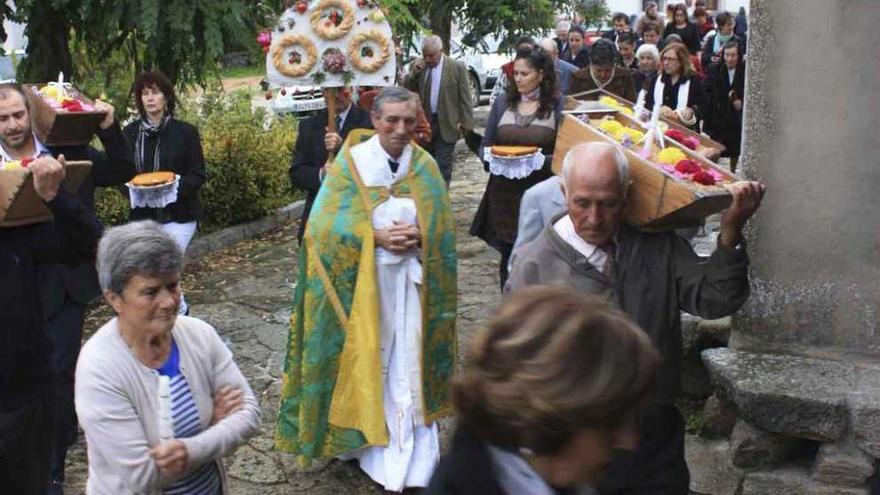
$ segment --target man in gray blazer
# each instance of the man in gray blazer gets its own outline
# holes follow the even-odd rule
[[[544,38],[538,43],[550,56],[554,63],[557,75],[558,86],[562,94],[566,95],[571,84],[573,72],[580,69],[573,64],[560,59],[556,41],[552,38]]]
[[[462,133],[473,130],[473,104],[470,93],[468,69],[464,64],[448,57],[443,52],[443,42],[439,36],[432,35],[425,38],[422,44],[422,57],[414,62],[408,75],[404,78],[403,85],[408,89],[419,94],[426,114],[430,118],[432,130],[432,141],[428,149],[437,162],[441,173],[448,186],[451,180],[453,164],[453,152],[455,145]]]

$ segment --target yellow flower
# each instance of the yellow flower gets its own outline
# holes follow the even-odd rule
[[[619,122],[615,120],[604,120],[599,124],[599,128],[603,131],[613,136],[623,128],[623,125]]]
[[[680,150],[676,148],[671,147],[667,147],[660,151],[657,156],[657,162],[668,164],[673,166],[680,161],[687,158],[685,154]]]
[[[622,106],[618,107],[618,108],[620,112],[625,114],[629,116],[634,116],[634,114],[633,110],[627,107]]]
[[[619,102],[615,99],[609,96],[603,96],[599,99],[599,103],[603,104],[604,105],[616,108],[620,107],[620,106]]]
[[[9,160],[11,161],[7,161],[2,164],[2,170],[12,170],[19,169],[23,168],[20,161],[16,160]]]
[[[629,128],[624,127],[615,133],[614,137],[618,142],[623,142],[625,136],[628,135],[630,139],[633,143],[637,143],[641,141],[644,137],[644,133],[635,129]]]

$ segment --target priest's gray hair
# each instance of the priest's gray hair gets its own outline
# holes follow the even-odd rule
[[[425,37],[422,43],[422,52],[435,52],[442,51],[444,46],[442,39],[437,35],[430,35]]]
[[[563,183],[567,185],[573,170],[578,164],[578,162],[583,162],[583,158],[586,154],[590,158],[607,153],[611,154],[615,162],[617,169],[622,193],[625,197],[629,188],[630,179],[628,160],[620,147],[614,144],[597,142],[590,142],[576,145],[569,149],[563,160],[562,167],[562,173]]]
[[[398,86],[388,86],[381,90],[374,100],[372,108],[372,112],[376,115],[381,116],[383,108],[385,103],[392,103],[409,102],[416,106],[418,105],[418,96],[405,88]]]
[[[97,268],[99,283],[102,290],[121,295],[124,289],[133,276],[138,275],[149,277],[179,274],[183,266],[183,252],[173,238],[161,228],[159,224],[151,220],[144,220],[107,229],[99,242],[97,256]]]

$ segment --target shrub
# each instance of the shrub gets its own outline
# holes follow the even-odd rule
[[[179,118],[196,126],[199,131],[205,158],[207,179],[200,193],[205,215],[200,224],[200,232],[207,232],[228,226],[258,219],[295,200],[300,195],[290,187],[288,170],[296,132],[295,120],[288,118],[269,119],[265,109],[252,109],[250,96],[242,92],[228,94],[210,92],[184,100],[178,113]],[[128,215],[128,198],[110,188],[99,192],[96,198],[99,215],[108,226],[126,220]]]

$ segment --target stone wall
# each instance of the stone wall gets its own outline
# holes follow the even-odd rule
[[[880,132],[880,81],[878,63],[880,4],[877,0],[752,0],[750,12],[747,79],[742,166],[746,176],[763,181],[769,189],[763,206],[750,225],[749,239],[752,256],[753,293],[734,329],[733,345],[747,346],[755,340],[788,345],[832,347],[880,352],[880,209],[878,151]]]

